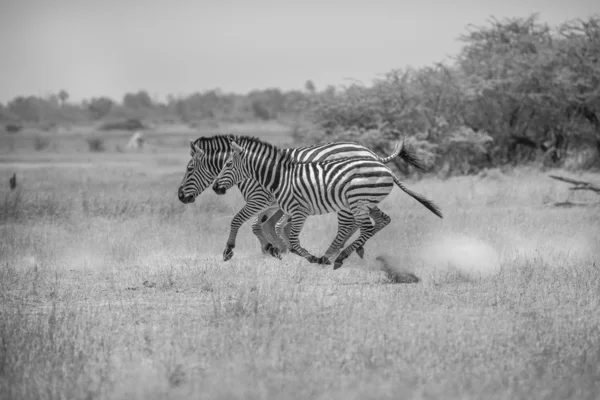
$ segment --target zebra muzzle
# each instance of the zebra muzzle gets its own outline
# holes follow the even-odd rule
[[[178,197],[181,202],[185,204],[193,203],[195,201],[195,197],[192,195],[185,195],[181,189],[178,193]]]
[[[213,186],[213,191],[218,195],[223,195],[226,193],[226,189],[224,187],[220,187],[216,181],[215,184]]]

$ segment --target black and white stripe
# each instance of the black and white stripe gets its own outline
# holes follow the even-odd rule
[[[190,143],[192,157],[187,166],[187,170],[178,190],[178,198],[184,203],[190,203],[210,185],[222,169],[225,159],[229,156],[231,149],[230,141],[234,140],[242,146],[253,143],[254,138],[230,135],[217,135],[210,137],[201,137]],[[262,188],[255,180],[246,179],[237,183],[238,187],[246,201],[246,205],[235,215],[231,223],[230,233],[223,256],[225,261],[229,260],[233,255],[238,230],[242,224],[253,216],[259,214],[252,222],[252,231],[260,242],[262,251],[267,252],[275,256],[279,256],[279,249],[269,242],[263,234],[262,224],[275,215],[279,220],[283,214],[272,194]],[[349,157],[364,157],[374,159],[386,163],[398,156],[417,169],[426,170],[418,159],[404,149],[400,154],[382,158],[364,146],[351,142],[333,142],[329,143],[280,150],[292,159],[308,162],[327,160]],[[352,214],[345,210],[339,210],[338,215],[338,233],[336,237],[344,233],[339,228],[351,225],[355,227],[347,236],[346,240],[359,228],[353,224],[354,218]],[[376,224],[385,222],[387,216],[375,206],[370,214]],[[339,248],[332,245],[325,254],[331,257]],[[282,228],[279,233],[285,243],[289,243],[289,239]],[[356,252],[362,257],[363,251],[360,247]],[[341,244],[345,243],[344,239]]]
[[[356,227],[360,228],[360,236],[339,254],[335,261],[334,269],[339,268],[347,257],[354,251],[362,247],[366,241],[390,222],[390,218],[379,210],[383,217],[375,221],[375,227],[370,222],[370,215],[380,202],[389,195],[395,184],[439,217],[443,218],[441,212],[433,202],[405,187],[385,164],[371,157],[349,157],[332,160],[305,162],[292,158],[289,154],[266,142],[254,138],[238,144],[232,140],[232,151],[215,182],[213,188],[216,193],[223,194],[236,183],[250,179],[256,181],[264,189],[273,195],[279,206],[286,214],[277,225],[277,229],[281,230],[289,215],[291,218],[290,243],[291,251],[314,263],[330,264],[327,254],[317,259],[299,244],[299,235],[308,216],[336,212],[344,212],[353,218],[346,220],[339,220],[338,235],[331,247],[341,247]],[[404,148],[403,143],[399,143],[392,157],[402,153]]]

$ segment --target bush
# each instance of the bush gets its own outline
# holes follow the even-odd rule
[[[34,138],[34,147],[36,151],[42,151],[49,147],[51,142],[52,141],[48,138],[40,135],[36,135]]]
[[[547,25],[538,23],[535,15],[528,18],[507,19],[502,21],[492,20],[488,26],[472,27],[461,39],[465,44],[455,62],[449,65],[439,64],[432,67],[392,71],[369,87],[356,84],[337,90],[326,91],[315,95],[311,117],[319,129],[312,132],[294,132],[300,141],[316,143],[337,140],[353,140],[378,151],[390,149],[394,140],[407,137],[428,148],[436,160],[435,168],[447,174],[475,173],[482,168],[529,163],[551,167],[560,167],[572,162],[568,159],[587,150],[586,161],[579,164],[584,168],[600,167],[600,115],[599,111],[600,94],[595,83],[600,77],[597,60],[600,55],[600,17],[566,23],[552,31]]]
[[[101,152],[105,151],[105,148],[104,139],[103,139],[99,137],[90,137],[85,141],[87,141],[89,150],[91,152]]]
[[[126,119],[128,120],[116,121],[112,121],[101,124],[98,129],[103,131],[118,130],[125,130],[130,131],[143,130],[148,128],[138,119]]]
[[[10,123],[12,124],[6,124],[5,127],[5,131],[8,133],[16,133],[20,132],[23,128],[24,127],[20,124],[14,124]]]

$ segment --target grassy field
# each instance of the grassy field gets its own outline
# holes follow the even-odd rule
[[[91,152],[83,135],[52,136],[41,147],[36,135],[1,137],[0,250],[0,399],[164,399],[195,398],[218,399],[401,399],[597,399],[600,392],[600,207],[561,209],[546,206],[547,201],[567,199],[567,185],[549,179],[546,174],[524,169],[440,181],[431,177],[408,185],[440,204],[446,219],[440,220],[396,188],[381,205],[393,223],[367,243],[365,261],[352,254],[341,270],[317,267],[294,255],[285,255],[281,261],[263,256],[248,224],[241,229],[234,258],[225,264],[221,259],[231,218],[244,202],[237,190],[221,197],[208,190],[191,205],[182,205],[175,195],[189,157],[187,141],[196,135],[188,133],[150,134],[150,148],[139,152],[117,152],[128,137],[115,135],[105,142],[105,152]],[[321,256],[336,232],[335,216],[310,217],[301,238],[306,247]],[[412,272],[422,279],[418,284],[391,284],[381,270],[380,255],[390,267]],[[272,132],[263,138],[287,144],[287,136]],[[7,180],[16,170],[19,188],[10,192]],[[575,193],[578,200],[597,200],[591,195]],[[598,175],[582,175],[584,179],[600,181]]]

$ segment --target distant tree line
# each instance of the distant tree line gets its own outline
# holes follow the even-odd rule
[[[44,97],[32,96],[19,96],[4,104],[0,104],[0,121],[7,123],[22,123],[37,124],[48,126],[67,123],[79,123],[131,119],[189,123],[205,120],[240,122],[251,120],[270,120],[293,117],[306,110],[309,92],[299,90],[285,92],[278,89],[268,89],[266,90],[255,90],[245,95],[224,93],[219,90],[213,90],[182,96],[169,95],[166,101],[160,101],[152,98],[147,91],[141,90],[136,93],[126,93],[120,103],[107,97],[100,97],[83,100],[79,103],[68,102],[68,93],[64,91]]]
[[[254,120],[276,120],[293,121],[293,133],[299,143],[307,143],[349,139],[369,146],[382,154],[391,152],[395,139],[404,138],[422,154],[430,158],[435,168],[447,174],[476,172],[482,168],[531,162],[552,166],[600,167],[600,16],[568,21],[554,28],[540,22],[535,14],[526,18],[492,19],[484,26],[470,26],[460,38],[465,45],[452,61],[418,69],[393,70],[370,86],[355,84],[345,87],[328,86],[319,92],[312,81],[307,81],[303,90],[283,91],[278,89],[256,90],[244,95],[213,90],[182,96],[170,96],[164,101],[153,99],[145,90],[126,94],[119,103],[106,97],[88,99],[78,104],[70,102],[66,90],[44,98],[34,96],[18,97],[0,106],[0,120],[6,123],[31,123],[43,125],[130,120],[195,123],[200,121],[239,122]]]

